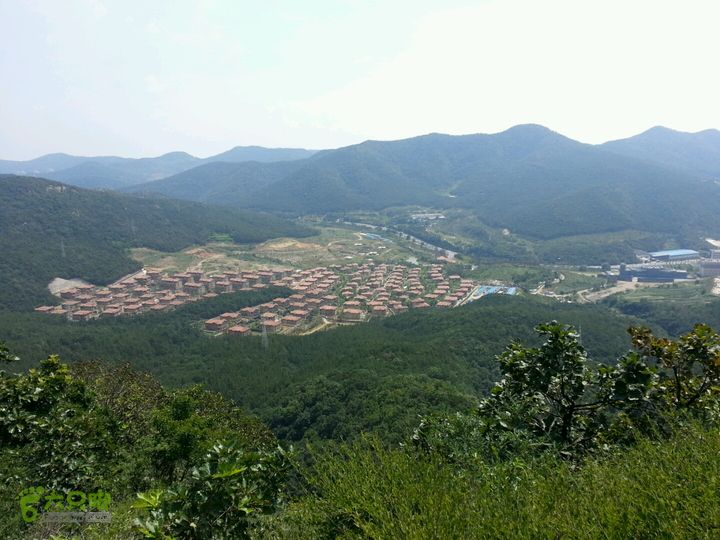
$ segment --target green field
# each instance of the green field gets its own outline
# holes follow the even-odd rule
[[[627,292],[618,295],[623,301],[630,302],[658,302],[670,304],[695,305],[703,304],[714,301],[717,298],[710,293],[711,287],[711,282],[707,280],[698,280],[690,282],[671,284],[667,284],[651,287],[638,287]]]
[[[472,269],[466,266],[462,268],[458,265],[455,269],[465,277],[488,283],[493,282],[497,282],[510,285],[515,285],[529,290],[537,287],[544,282],[549,282],[558,277],[558,273],[553,269],[548,267],[516,265],[503,263],[497,264],[478,264]],[[448,270],[450,271],[455,266],[451,266]]]
[[[609,283],[608,278],[599,277],[593,273],[586,273],[574,272],[565,270],[561,272],[561,279],[555,283],[551,283],[546,285],[545,289],[563,295],[568,294],[572,294],[578,291],[601,287]]]
[[[698,323],[706,323],[714,327],[720,327],[720,298],[712,294],[712,280],[706,279],[693,282],[634,288],[622,293],[613,295],[603,300],[604,304],[612,307],[625,314],[642,318],[665,329],[669,335],[677,335]]]

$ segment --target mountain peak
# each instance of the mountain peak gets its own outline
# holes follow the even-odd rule
[[[670,137],[680,135],[686,133],[681,131],[672,129],[661,125],[656,125],[639,134],[635,136],[639,138],[644,137]]]
[[[675,130],[662,126],[655,126],[635,136],[603,143],[602,147],[619,154],[655,162],[678,169],[683,169],[687,172],[704,177],[717,178],[720,174],[720,132],[714,128],[696,132],[687,132]]]
[[[539,124],[531,123],[527,123],[523,124],[519,124],[511,127],[501,133],[517,133],[540,134],[557,134],[557,133],[546,127]]]
[[[710,128],[694,132],[677,130],[660,125],[652,127],[636,136],[636,137],[651,136],[704,136],[709,135],[714,136],[720,133],[718,129]]]
[[[172,151],[159,156],[161,158],[193,158],[195,157],[188,153],[183,151]]]
[[[205,158],[205,162],[218,161],[237,162],[252,161],[265,162],[294,160],[308,158],[315,152],[310,150],[295,148],[268,148],[260,146],[236,146],[228,150],[216,155]]]

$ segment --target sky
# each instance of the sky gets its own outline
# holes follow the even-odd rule
[[[582,142],[594,143],[631,136],[658,124],[687,132],[720,127],[719,2],[715,0],[254,0],[0,0],[0,125],[0,159],[28,159],[51,152],[93,155],[152,156],[179,149],[204,158],[240,144],[279,147],[332,148],[372,139],[397,139],[433,132],[456,134],[498,132],[520,123],[538,123]]]

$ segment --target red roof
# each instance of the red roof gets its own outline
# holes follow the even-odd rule
[[[233,326],[228,329],[228,333],[235,334],[245,334],[250,332],[250,328],[240,325],[235,325],[237,326]]]

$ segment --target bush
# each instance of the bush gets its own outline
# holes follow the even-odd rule
[[[285,452],[279,448],[272,452],[245,452],[231,445],[217,443],[210,450],[200,464],[192,468],[187,478],[166,489],[140,494],[134,507],[148,510],[149,516],[135,521],[136,528],[145,538],[160,539],[174,538],[183,539],[217,539],[242,537],[251,526],[256,514],[265,514],[273,512],[280,501],[288,466]]]
[[[720,485],[720,463],[715,457],[720,450],[720,431],[692,423],[667,441],[640,440],[635,447],[585,461],[581,468],[548,455],[530,460],[513,460],[460,471],[432,458],[421,459],[402,449],[390,449],[373,439],[366,439],[320,455],[309,476],[311,492],[270,522],[266,537],[301,538],[684,538],[711,538],[720,526],[720,506],[716,503]]]

